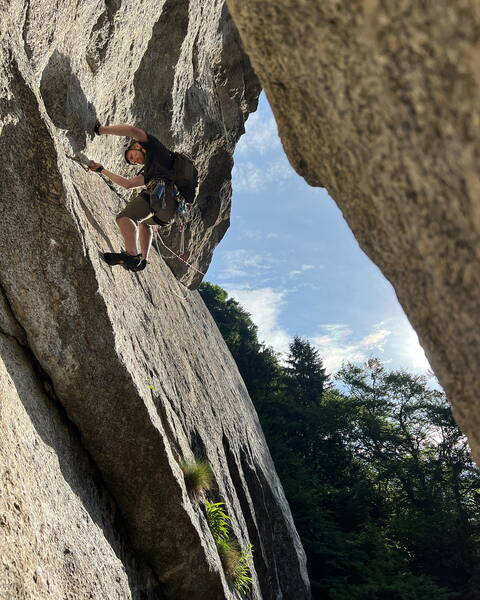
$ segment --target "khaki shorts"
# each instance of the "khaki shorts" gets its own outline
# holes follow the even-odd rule
[[[150,206],[149,200],[149,196],[147,192],[142,192],[131,200],[121,212],[117,215],[117,219],[121,217],[127,217],[134,221],[137,224],[142,223],[148,226],[154,226],[158,224],[152,217],[154,213]],[[167,207],[157,212],[156,216],[166,225],[170,223],[174,216],[177,208],[177,203],[173,195],[167,195]]]
[[[124,209],[117,215],[117,219],[121,217],[127,217],[134,221],[137,225],[142,222],[146,225],[151,226],[156,224],[152,217],[154,213],[150,206],[147,194],[141,193],[128,202]]]

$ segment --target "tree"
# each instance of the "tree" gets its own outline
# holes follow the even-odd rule
[[[314,600],[445,600],[449,599],[472,600],[480,597],[480,519],[479,514],[480,474],[471,461],[466,439],[454,421],[444,393],[427,387],[425,378],[402,371],[388,371],[379,360],[372,359],[361,365],[345,364],[337,377],[338,389],[332,385],[317,350],[306,340],[294,337],[286,364],[282,366],[274,352],[258,342],[257,329],[247,312],[218,286],[202,284],[201,293],[233,355],[257,409],[262,427],[306,553]]]
[[[285,379],[285,383],[288,393],[295,398],[295,402],[304,407],[317,405],[320,401],[329,379],[318,351],[310,342],[299,337],[295,336],[289,347],[289,354],[286,361],[289,366],[284,369]]]
[[[450,591],[459,591],[467,586],[479,557],[478,537],[480,524],[478,513],[480,494],[480,475],[472,462],[465,437],[454,422],[450,407],[442,391],[428,388],[425,377],[401,371],[387,372],[379,360],[372,359],[361,367],[350,364],[345,365],[337,376],[357,406],[357,416],[352,430],[351,441],[358,459],[365,465],[371,479],[382,498],[382,527],[389,539],[394,540],[398,548],[402,548],[412,572],[427,575]]]

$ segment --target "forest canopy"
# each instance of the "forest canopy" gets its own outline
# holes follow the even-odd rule
[[[256,327],[248,313],[219,286],[203,282],[200,292],[232,354],[254,403],[307,556],[313,598],[325,600],[473,600],[480,597],[480,518],[478,513],[480,494],[480,474],[472,461],[466,439],[456,424],[444,393],[428,386],[427,377],[402,370],[389,370],[375,357],[360,365],[346,362],[337,374],[327,374],[318,350],[307,340],[294,336],[286,360],[280,361],[274,350],[259,342]]]

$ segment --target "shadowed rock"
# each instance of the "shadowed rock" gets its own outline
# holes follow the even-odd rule
[[[40,92],[48,114],[55,126],[66,130],[67,137],[75,154],[79,153],[86,148],[87,131],[92,134],[95,121],[95,111],[93,106],[86,98],[78,78],[73,71],[69,57],[55,50],[52,54],[47,65],[42,74],[40,85]]]

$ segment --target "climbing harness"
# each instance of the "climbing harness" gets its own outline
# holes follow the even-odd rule
[[[175,185],[173,187],[177,206],[174,217],[175,222],[177,226],[177,230],[180,234],[180,241],[179,252],[181,258],[185,253],[185,232],[187,227],[188,213],[188,204]],[[166,208],[167,204],[166,195],[167,197],[167,188],[166,183],[162,180],[153,180],[146,186],[150,193],[149,199],[151,208],[155,213],[160,210]],[[160,220],[158,216],[154,213],[153,220],[162,226],[170,224]]]
[[[161,203],[161,208],[165,208],[166,204],[165,191],[165,186],[164,182],[159,182],[154,188],[151,194],[151,195],[155,201],[156,200]]]

